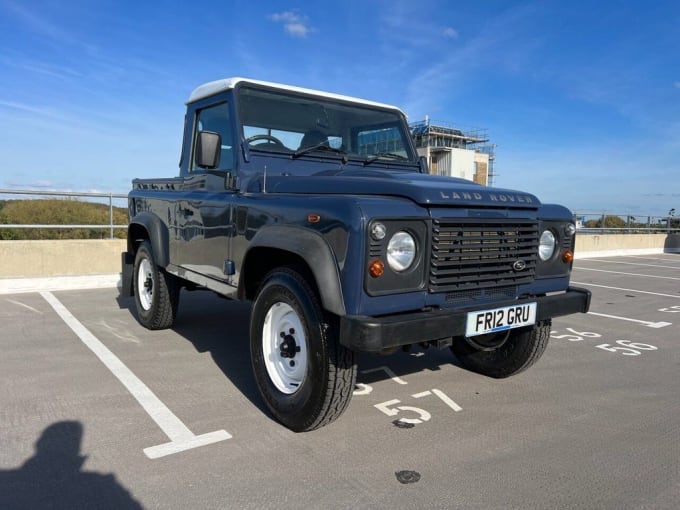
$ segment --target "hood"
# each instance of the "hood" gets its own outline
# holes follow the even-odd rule
[[[307,176],[267,176],[266,192],[273,193],[330,194],[363,195],[383,195],[407,198],[423,206],[462,206],[520,208],[527,209],[538,209],[541,203],[534,195],[523,192],[487,187],[462,179],[411,172],[385,171],[370,169],[358,170],[334,170]]]

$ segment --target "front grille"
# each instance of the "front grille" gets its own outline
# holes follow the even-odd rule
[[[512,286],[532,282],[535,276],[538,242],[538,224],[535,220],[466,218],[467,219],[438,219],[433,221],[433,240],[429,279],[429,292],[447,292]],[[523,261],[526,267],[520,270],[516,265],[516,261]]]
[[[513,299],[517,298],[518,290],[518,286],[512,286],[510,287],[500,287],[488,289],[472,289],[449,292],[446,293],[445,300],[446,303],[470,303],[476,301],[486,300],[490,301],[495,300]]]

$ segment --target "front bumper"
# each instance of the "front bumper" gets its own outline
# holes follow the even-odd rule
[[[444,309],[379,317],[353,316],[340,317],[340,341],[343,346],[356,351],[378,352],[406,345],[439,340],[448,338],[465,336],[467,315],[469,312],[531,302],[537,302],[536,322],[556,317],[576,313],[584,313],[589,310],[591,294],[588,290],[574,287],[570,287],[566,292],[552,295],[508,301],[454,310]]]

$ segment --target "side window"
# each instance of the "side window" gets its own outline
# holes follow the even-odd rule
[[[224,102],[214,106],[212,106],[199,110],[196,115],[196,124],[195,133],[206,131],[217,133],[221,136],[221,151],[218,170],[232,170],[234,157],[232,132],[229,111],[228,103]],[[202,171],[203,169],[195,164],[195,160],[191,160],[191,172]],[[193,154],[196,154],[196,141],[197,137],[195,134],[194,141]]]

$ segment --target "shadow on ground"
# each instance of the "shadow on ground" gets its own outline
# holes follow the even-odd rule
[[[210,353],[217,366],[242,394],[258,408],[268,415],[267,409],[258,391],[251,367],[249,345],[249,326],[250,304],[224,299],[211,292],[181,290],[177,318],[172,329],[192,344],[198,353]],[[136,320],[136,314],[134,298],[118,296],[117,300],[120,309],[127,309]]]
[[[201,353],[209,352],[219,368],[244,396],[269,417],[269,412],[260,395],[252,372],[249,337],[250,303],[233,301],[222,298],[211,292],[196,291],[192,292],[182,290],[177,318],[172,329],[193,344],[194,348]],[[443,365],[457,364],[457,361],[448,348],[440,350],[435,348],[423,349],[416,347],[410,352],[399,351],[389,355],[377,355],[361,353],[358,357],[359,371],[357,382],[370,384],[389,379],[390,375],[382,370],[370,371],[371,369],[387,365],[396,376],[403,377],[423,371],[439,371]],[[129,310],[132,315],[136,317],[134,298],[118,297],[119,308]],[[367,370],[371,372],[361,373]]]
[[[21,466],[12,470],[0,470],[0,508],[4,509],[29,510],[91,508],[125,510],[142,509],[141,505],[116,479],[115,475],[83,470],[83,465],[87,457],[80,454],[84,426],[78,421],[61,421],[52,424],[45,429],[35,444],[35,454]]]

